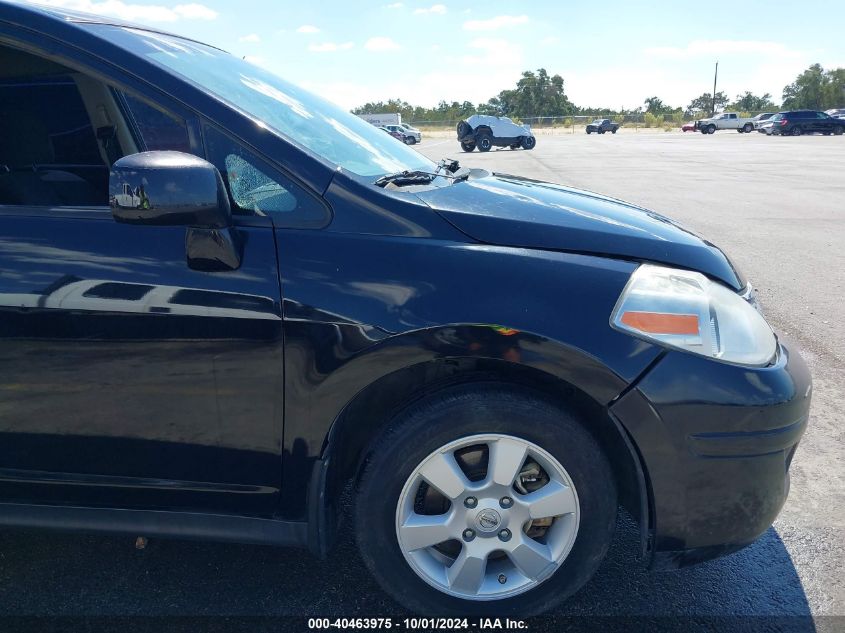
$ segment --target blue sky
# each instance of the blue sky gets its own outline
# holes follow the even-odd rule
[[[440,99],[480,102],[515,84],[522,70],[543,67],[564,77],[567,94],[577,105],[633,108],[654,94],[676,107],[712,88],[714,61],[719,60],[719,88],[732,97],[741,91],[770,92],[779,102],[782,88],[811,63],[820,62],[826,67],[845,66],[845,43],[840,10],[827,0],[802,0],[799,11],[787,11],[773,1],[709,2],[690,4],[612,0],[600,2],[469,0],[384,0],[380,2],[233,0],[41,0],[47,4],[125,18],[205,41],[248,59],[347,107],[397,96],[418,105],[435,105]]]

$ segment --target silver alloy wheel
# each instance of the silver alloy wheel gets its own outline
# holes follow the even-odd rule
[[[483,434],[461,438],[434,451],[413,470],[401,492],[396,511],[396,532],[400,548],[408,564],[426,583],[447,594],[468,600],[500,600],[528,591],[550,577],[566,558],[575,542],[580,521],[580,507],[576,490],[566,470],[553,456],[532,442],[508,435]],[[459,463],[455,452],[487,446],[486,474],[481,479],[471,480]],[[438,514],[417,513],[421,494],[431,490],[448,500],[448,510]],[[529,491],[525,486],[524,472],[539,465],[543,486]],[[536,524],[544,525],[545,532],[537,538],[528,535],[529,527]]]

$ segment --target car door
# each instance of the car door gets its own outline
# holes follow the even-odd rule
[[[829,133],[833,130],[832,119],[829,115],[823,112],[816,112],[814,126],[815,124],[815,131],[820,132],[824,132]]]
[[[192,113],[180,112],[158,94],[131,94],[117,91],[100,80],[41,57],[15,52],[28,62],[8,67],[0,86],[0,315],[0,499],[5,502],[143,508],[172,508],[259,515],[271,513],[276,507],[281,480],[283,377],[281,302],[274,237],[270,219],[253,214],[236,217],[233,229],[243,250],[237,269],[211,272],[194,267],[186,260],[186,226],[132,226],[114,222],[107,202],[108,167],[118,156],[142,150],[177,150],[205,155],[198,122]],[[117,195],[140,196],[138,190]]]

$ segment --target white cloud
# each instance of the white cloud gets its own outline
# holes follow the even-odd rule
[[[244,36],[239,37],[239,42],[248,43],[257,43],[261,41],[261,39],[259,35],[255,33],[252,33]]]
[[[396,9],[401,8],[404,6],[402,2],[395,2],[384,6],[386,7],[383,8],[392,9]]]
[[[414,14],[435,14],[442,15],[447,12],[447,7],[442,4],[435,4],[428,8],[419,8],[414,10]]]
[[[485,20],[472,20],[465,22],[463,26],[464,30],[473,31],[488,31],[525,24],[529,21],[528,16],[524,15],[517,16],[501,15]]]
[[[645,50],[646,55],[651,57],[671,59],[683,59],[695,57],[714,57],[737,54],[744,55],[756,55],[771,58],[793,58],[800,57],[805,54],[800,51],[790,49],[782,43],[768,41],[746,40],[693,40],[685,47],[652,47]]]
[[[320,29],[318,27],[311,25],[307,24],[301,26],[296,29],[296,32],[303,34],[315,34],[320,32]]]
[[[314,52],[333,52],[350,49],[354,46],[353,42],[338,43],[330,42],[325,42],[320,44],[313,44],[309,45],[308,50]]]
[[[365,49],[376,52],[393,51],[401,48],[395,41],[388,37],[379,36],[368,39],[364,46]]]
[[[470,54],[456,60],[453,64],[417,74],[387,76],[383,74],[372,76],[362,81],[323,83],[307,80],[299,82],[305,87],[346,108],[351,108],[368,102],[400,97],[415,105],[434,106],[442,99],[448,102],[469,100],[474,103],[484,102],[504,89],[513,88],[525,66],[524,54],[519,46],[506,40],[479,38],[469,43]],[[485,73],[478,72],[478,67],[484,67]]]
[[[161,5],[146,5],[127,3],[117,0],[39,0],[40,4],[72,10],[113,17],[129,21],[156,22],[174,22],[181,19],[190,20],[213,20],[218,17],[218,13],[209,7],[197,3],[181,4],[170,7]]]
[[[560,42],[560,38],[555,36],[549,36],[540,40],[540,44],[543,46],[550,46],[556,44]]]

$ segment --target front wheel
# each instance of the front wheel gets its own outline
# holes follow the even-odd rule
[[[521,147],[526,150],[530,150],[534,148],[536,144],[536,139],[532,136],[527,136],[522,138],[521,143]]]
[[[613,134],[616,134],[618,128],[614,128],[611,130]]]
[[[842,135],[845,131],[845,127],[841,126],[835,126],[833,130],[833,134],[836,135]]]
[[[478,136],[476,143],[478,148],[480,152],[488,152],[492,147],[492,140],[490,136],[486,134],[483,134]]]
[[[592,576],[607,551],[615,521],[617,498],[610,465],[593,437],[571,413],[532,392],[489,383],[450,388],[413,405],[393,419],[384,433],[372,444],[357,488],[355,526],[361,556],[382,587],[401,604],[425,615],[509,615],[523,617],[545,611],[574,593]]]
[[[746,123],[743,127],[743,132],[748,133],[752,132],[754,128],[752,123]]]
[[[706,129],[708,134],[714,134],[716,130],[716,126],[711,124]]]

